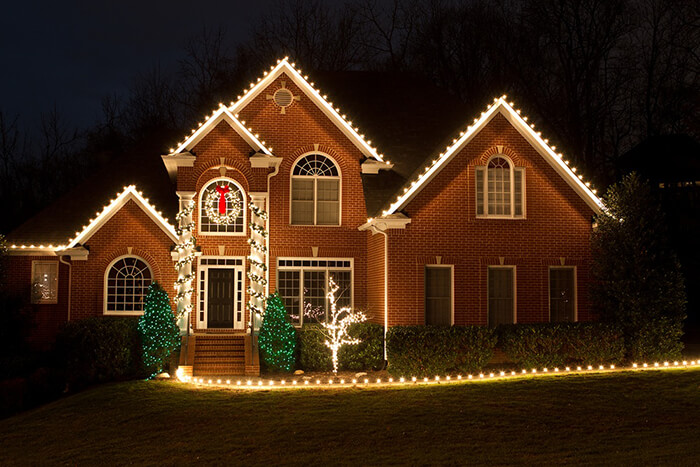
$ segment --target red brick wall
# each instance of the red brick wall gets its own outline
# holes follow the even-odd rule
[[[318,247],[318,257],[354,258],[354,302],[357,307],[367,308],[366,270],[366,234],[356,228],[366,221],[366,211],[360,175],[360,163],[363,157],[357,149],[314,104],[293,83],[289,77],[280,77],[239,113],[239,118],[273,148],[274,155],[283,158],[278,174],[271,179],[269,208],[270,220],[270,291],[276,287],[276,265],[278,257],[312,257],[312,247]],[[290,225],[290,177],[292,166],[299,156],[312,151],[318,151],[329,155],[338,163],[342,177],[341,188],[341,225],[334,227]],[[272,170],[250,168],[248,157],[251,149],[227,123],[221,122],[191,150],[197,157],[193,168],[180,170],[178,177],[178,189],[197,192],[211,180],[220,176],[219,168],[223,157],[227,177],[235,178],[247,191],[267,192],[267,176]],[[219,255],[219,245],[224,247],[226,256],[248,256],[247,237],[227,236],[211,236],[197,233],[197,241],[205,254]],[[286,87],[301,98],[280,114],[280,108],[265,97],[279,87],[282,80],[286,81]]]
[[[68,283],[68,266],[60,263],[56,256],[8,256],[7,261],[7,286],[12,296],[18,298],[30,313],[32,325],[28,337],[28,343],[34,347],[43,349],[50,345],[60,328],[67,321]],[[58,294],[56,304],[31,304],[32,262],[37,260],[46,261],[53,261],[59,263]]]
[[[129,201],[85,243],[90,252],[87,261],[73,261],[73,284],[71,314],[71,320],[103,315],[104,299],[104,278],[107,266],[117,257],[128,254],[128,247],[132,249],[131,254],[141,257],[148,263],[155,278],[173,298],[174,294],[173,284],[176,279],[176,274],[170,252],[173,242],[148,216],[135,202]]]
[[[500,265],[501,256],[505,265],[516,265],[516,280],[517,322],[524,323],[548,321],[548,265],[559,265],[563,256],[566,265],[577,265],[578,307],[579,320],[593,320],[588,294],[590,256],[589,237],[593,211],[505,119],[499,114],[409,203],[404,212],[412,219],[406,230],[389,230],[390,270],[390,325],[405,324],[422,324],[424,320],[424,270],[426,264],[435,264],[439,255],[443,264],[454,265],[455,325],[487,324],[487,265]],[[475,218],[475,166],[484,165],[487,159],[497,152],[496,145],[502,145],[517,167],[525,167],[526,189],[526,219],[491,219]]]

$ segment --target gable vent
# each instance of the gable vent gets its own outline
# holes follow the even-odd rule
[[[289,107],[292,103],[294,97],[292,93],[289,89],[284,88],[280,88],[274,93],[273,97],[274,103],[280,107],[284,108]]]

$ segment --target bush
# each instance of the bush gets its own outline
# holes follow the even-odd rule
[[[637,362],[646,361],[650,362],[652,361],[675,360],[680,359],[683,346],[681,339],[683,333],[682,324],[678,320],[663,318],[659,318],[638,326],[634,334],[626,337],[627,354],[630,359]]]
[[[479,326],[450,327],[434,326],[397,326],[391,328],[387,336],[387,348],[389,365],[388,370],[392,375],[401,376],[423,376],[442,375],[450,371],[469,372],[476,371],[484,367],[492,357],[497,338],[493,329]]]
[[[572,323],[561,326],[567,329],[567,359],[569,363],[586,364],[616,364],[622,362],[625,356],[625,346],[622,328],[608,323],[586,323]]]
[[[625,346],[622,332],[619,327],[603,323],[570,323],[546,324],[499,326],[500,346],[509,359],[521,367],[528,368],[555,367],[573,363],[585,364],[618,363],[624,358]]]
[[[355,323],[350,326],[349,333],[351,337],[359,338],[362,341],[356,345],[347,345],[340,348],[338,355],[339,365],[341,369],[355,371],[374,370],[378,370],[382,368],[384,364],[384,349],[383,345],[384,337],[384,329],[382,325],[364,322],[362,323]]]
[[[371,323],[354,323],[349,330],[350,336],[359,338],[363,341],[356,345],[347,345],[340,348],[338,357],[340,370],[356,371],[378,369],[383,365],[383,326]],[[332,371],[331,351],[324,343],[324,338],[320,332],[320,324],[308,324],[298,330],[298,347],[299,356],[297,360],[301,369],[308,371]]]
[[[114,317],[96,317],[67,323],[58,335],[56,342],[56,353],[58,361],[65,367],[67,384],[72,388],[80,387],[95,383],[127,379],[147,376],[142,363],[141,345],[137,328],[138,318]]]
[[[506,325],[499,327],[499,345],[510,360],[525,368],[534,368],[563,366],[566,360],[567,333],[564,326],[547,324],[537,325]]]

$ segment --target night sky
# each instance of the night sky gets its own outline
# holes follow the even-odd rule
[[[165,71],[174,69],[178,59],[183,56],[183,45],[188,38],[196,35],[204,29],[225,28],[230,48],[251,36],[255,21],[273,4],[274,0],[211,2],[161,1],[142,0],[113,2],[62,2],[48,1],[8,2],[3,5],[0,21],[0,56],[3,66],[0,94],[0,109],[9,116],[20,115],[22,125],[37,126],[40,113],[48,111],[55,105],[66,120],[80,127],[91,126],[100,114],[100,102],[103,96],[115,93],[123,94],[136,76],[158,65]]]

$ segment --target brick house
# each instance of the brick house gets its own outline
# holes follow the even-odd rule
[[[37,346],[50,341],[64,321],[102,315],[125,316],[141,314],[146,287],[156,279],[168,288],[175,283],[172,296],[187,345],[181,362],[194,367],[194,375],[252,373],[258,371],[250,335],[265,295],[278,289],[296,326],[304,325],[303,303],[325,310],[327,280],[331,275],[341,288],[339,302],[366,310],[371,321],[384,325],[488,325],[595,319],[588,300],[591,217],[603,207],[595,192],[503,95],[467,125],[463,105],[421,80],[406,82],[404,77],[366,73],[319,73],[320,87],[284,58],[228,105],[222,104],[164,156],[145,148],[78,187],[9,235],[11,288],[32,297],[37,326],[32,337]],[[343,113],[348,109],[364,123],[362,130]],[[322,94],[328,88],[341,100],[343,108]]]

